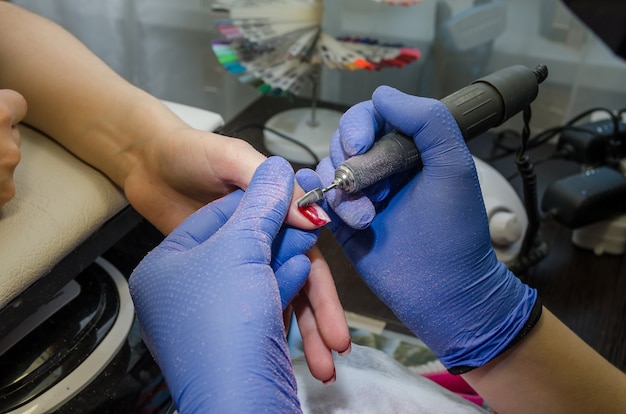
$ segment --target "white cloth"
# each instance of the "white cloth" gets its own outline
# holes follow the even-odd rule
[[[413,373],[382,351],[368,347],[353,344],[351,353],[345,357],[335,356],[336,382],[331,385],[325,385],[312,377],[302,356],[295,358],[293,363],[298,385],[298,395],[305,414],[378,414],[382,413],[411,414],[441,413],[452,414],[484,414],[489,412],[483,409],[429,380]]]

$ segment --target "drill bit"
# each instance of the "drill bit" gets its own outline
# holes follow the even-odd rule
[[[338,182],[334,181],[330,185],[324,188],[316,188],[308,192],[297,201],[297,205],[300,207],[305,207],[309,205],[313,204],[323,199],[326,192],[338,186]]]

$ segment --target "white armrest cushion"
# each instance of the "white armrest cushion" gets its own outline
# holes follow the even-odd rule
[[[178,103],[162,100],[163,103],[173,112],[178,115],[181,119],[194,128],[207,131],[214,131],[218,128],[224,125],[224,121],[221,115],[202,109]]]

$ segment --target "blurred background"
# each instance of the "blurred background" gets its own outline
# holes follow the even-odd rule
[[[422,52],[422,59],[401,69],[389,68],[378,72],[323,70],[320,88],[322,100],[349,105],[369,98],[377,85],[388,84],[409,93],[435,97],[442,97],[482,75],[512,64],[523,64],[531,68],[542,62],[548,66],[550,74],[533,106],[533,129],[538,130],[557,125],[590,107],[599,106],[616,109],[626,106],[626,63],[618,57],[557,0],[494,1],[444,0],[425,0],[411,7],[393,6],[366,0],[334,0],[325,2],[324,30],[330,34],[369,37],[419,48]],[[56,21],[74,34],[126,79],[160,98],[187,104],[220,113],[228,121],[261,94],[252,87],[240,83],[218,63],[211,49],[210,41],[220,37],[213,24],[210,0],[111,0],[104,2],[86,2],[79,0],[15,0],[14,2]]]

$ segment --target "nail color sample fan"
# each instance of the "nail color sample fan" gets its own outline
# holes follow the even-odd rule
[[[333,37],[322,30],[323,11],[323,0],[216,0],[212,7],[215,25],[223,38],[212,41],[212,48],[219,62],[243,83],[249,84],[265,94],[284,96],[307,94],[311,96],[311,107],[286,110],[269,119],[264,127],[264,144],[270,152],[302,164],[315,164],[322,158],[328,155],[330,138],[337,128],[341,112],[317,107],[318,87],[322,65],[334,70],[379,70],[389,67],[400,68],[420,58],[420,50],[399,45],[383,43],[369,38],[343,37]],[[386,3],[408,5],[417,1],[386,1]]]

